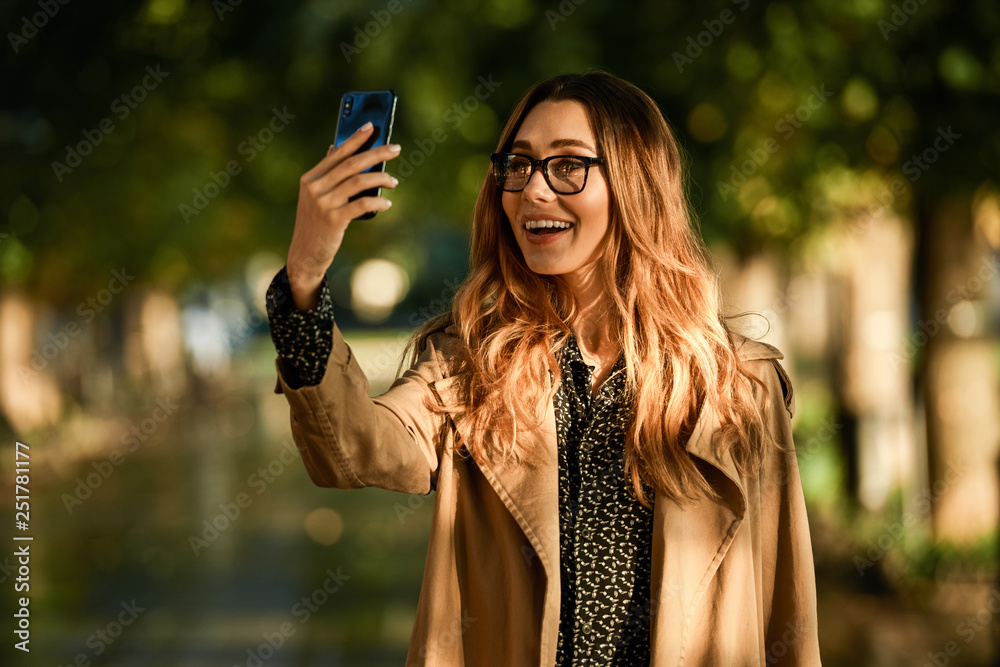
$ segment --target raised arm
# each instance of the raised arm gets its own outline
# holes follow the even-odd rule
[[[289,386],[278,363],[279,387],[290,404],[292,434],[311,478],[317,485],[344,488],[372,486],[411,493],[427,493],[432,489],[444,439],[447,418],[428,407],[438,399],[433,385],[443,379],[444,359],[438,344],[447,344],[448,336],[433,336],[417,363],[407,371],[381,396],[370,398],[368,381],[338,329],[334,324],[332,347],[322,379],[318,385],[293,388]]]

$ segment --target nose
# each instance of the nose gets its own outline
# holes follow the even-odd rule
[[[529,180],[522,192],[523,196],[530,200],[550,200],[554,198],[555,194],[551,189],[546,181],[542,172],[541,166],[535,168],[529,178]]]

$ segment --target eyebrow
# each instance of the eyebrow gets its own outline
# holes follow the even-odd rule
[[[556,139],[549,144],[553,147],[576,147],[585,149],[596,153],[595,149],[587,143],[583,141],[575,139]],[[532,147],[530,142],[523,140],[518,140],[513,142],[512,149],[516,149],[531,150]]]

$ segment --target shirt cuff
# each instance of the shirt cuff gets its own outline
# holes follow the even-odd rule
[[[319,384],[323,377],[333,342],[332,326],[334,322],[333,303],[326,277],[321,281],[319,305],[315,309],[299,310],[294,304],[286,270],[284,266],[273,279],[266,294],[266,304],[271,337],[277,351],[282,375],[290,388],[297,389],[303,386],[314,386]]]

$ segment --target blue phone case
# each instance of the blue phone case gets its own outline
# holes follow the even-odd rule
[[[334,145],[339,145],[356,132],[361,126],[370,121],[375,127],[368,140],[357,152],[387,144],[390,140],[396,105],[397,97],[393,90],[379,90],[375,91],[351,91],[342,96]],[[381,187],[363,191],[351,198],[351,201],[360,197],[381,195]],[[366,171],[385,171],[385,161],[374,166]],[[372,212],[363,215],[358,219],[370,219],[376,214]]]

